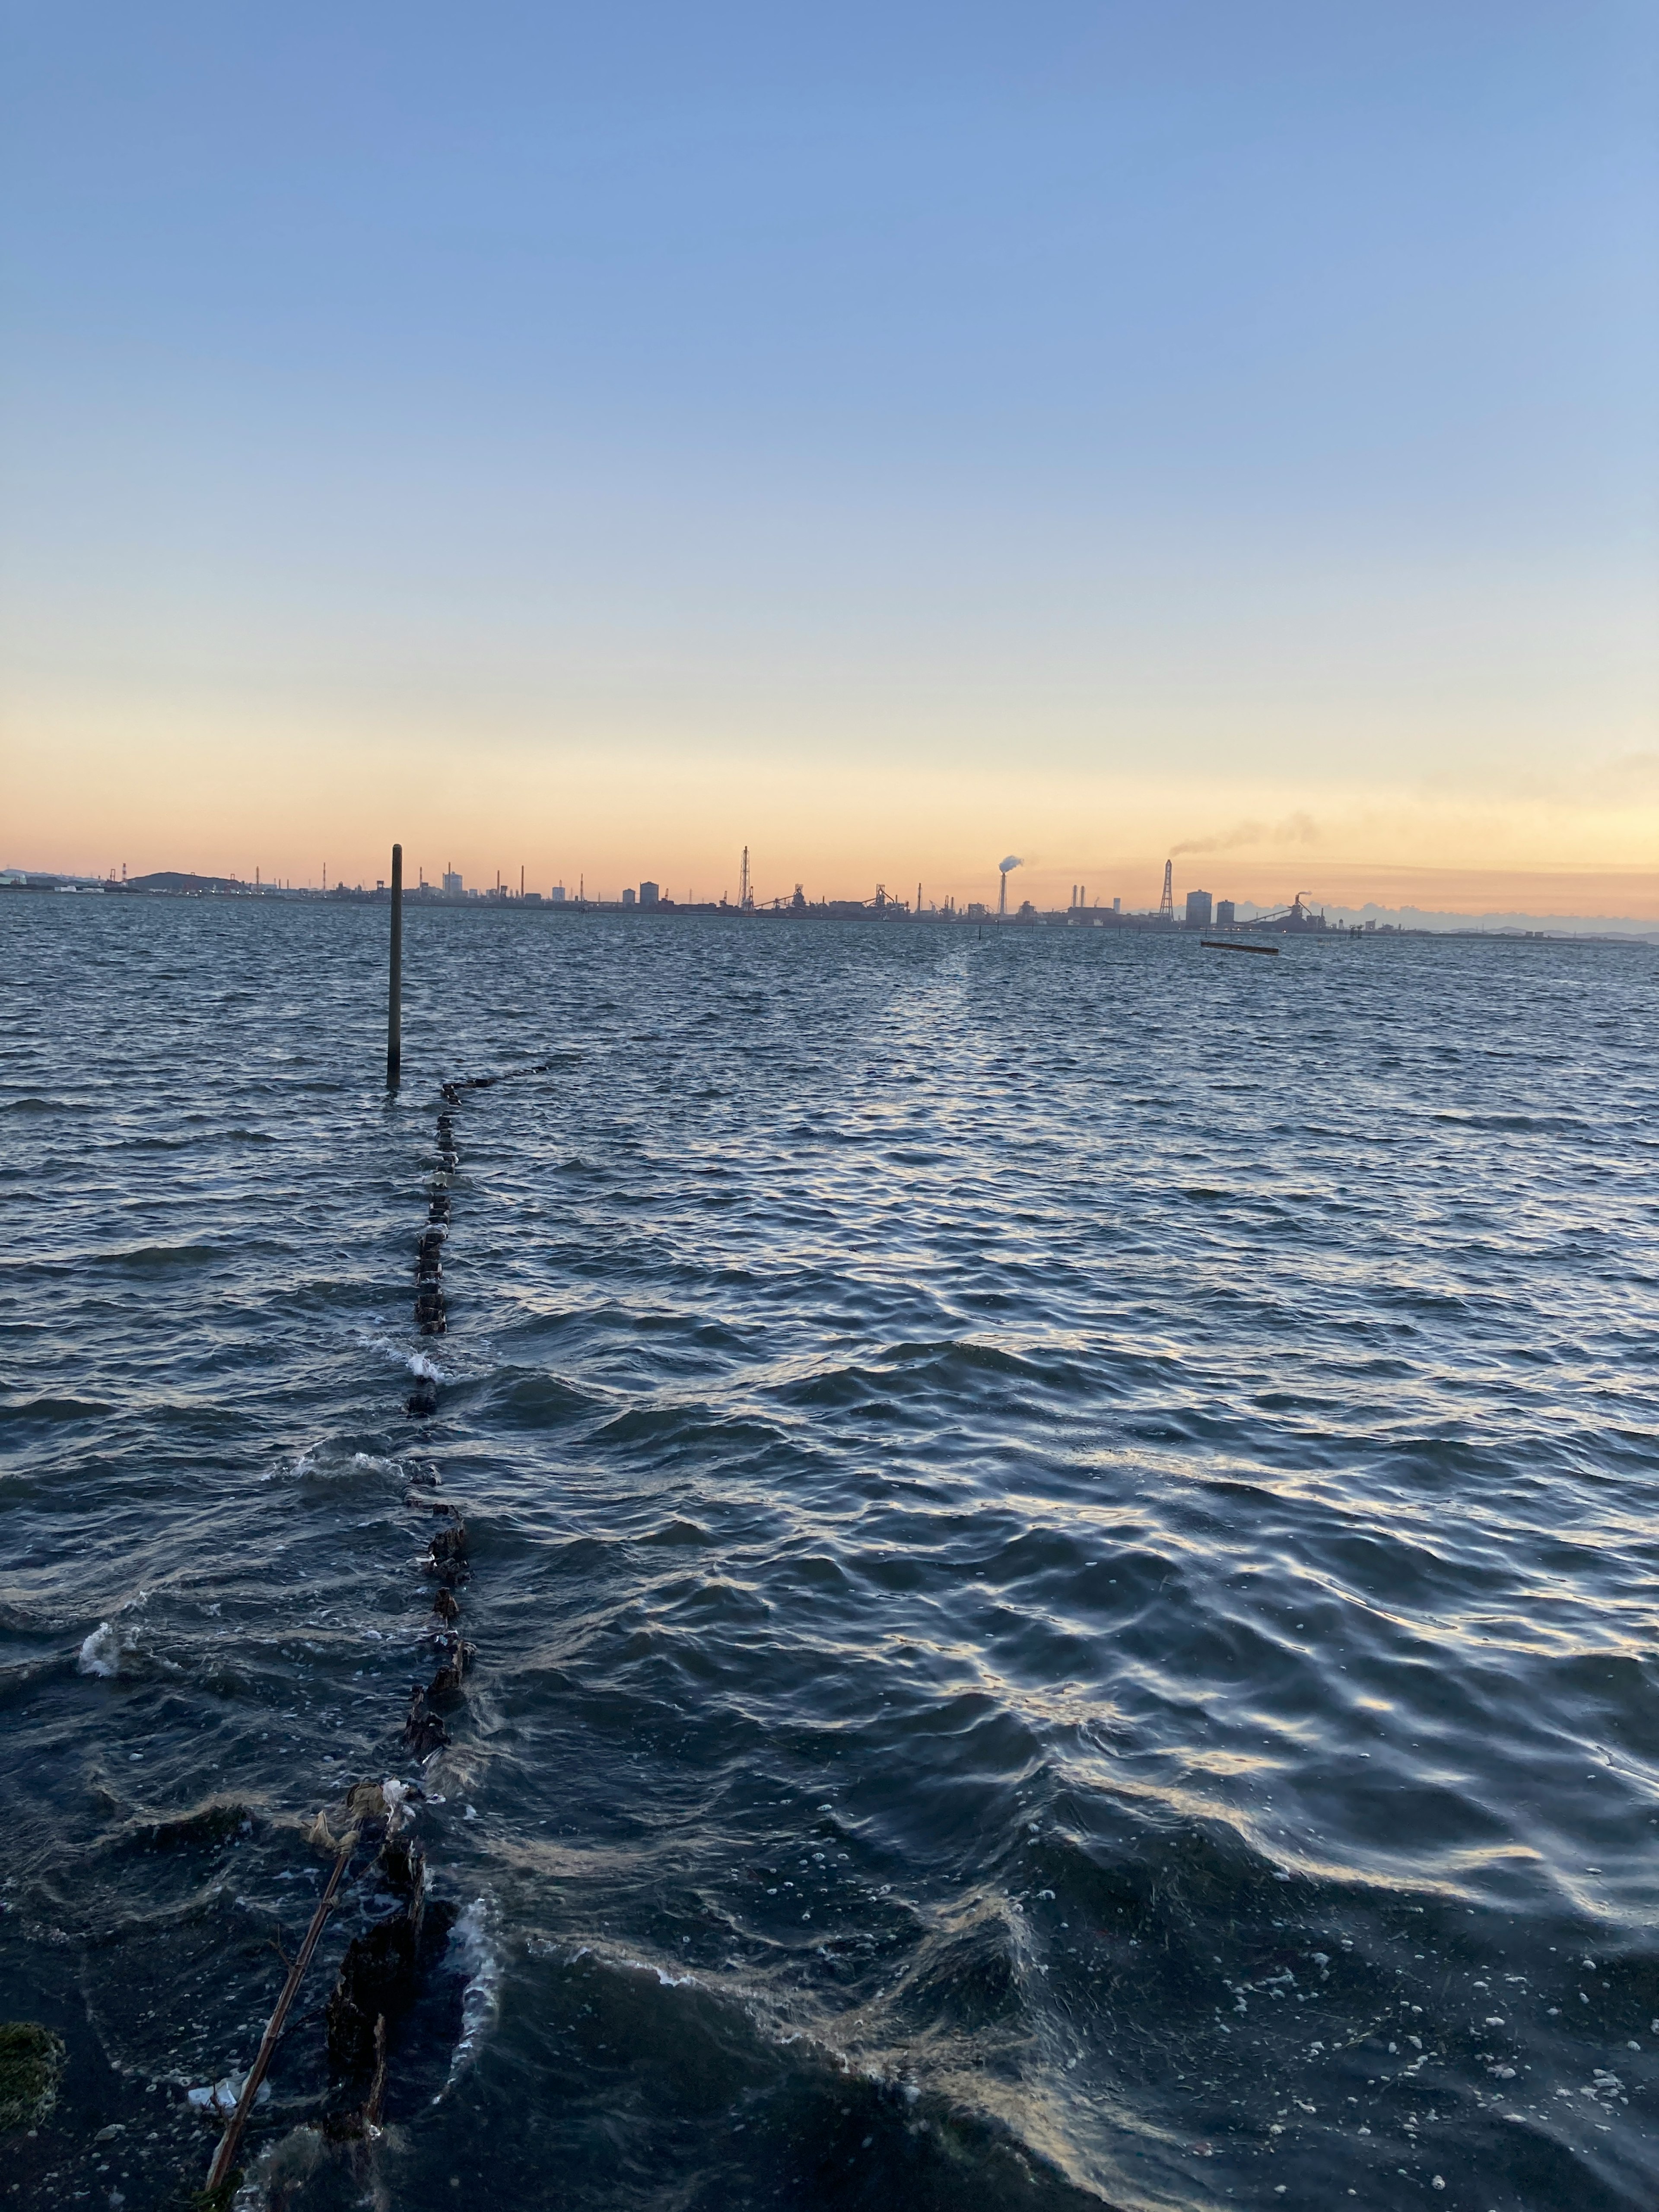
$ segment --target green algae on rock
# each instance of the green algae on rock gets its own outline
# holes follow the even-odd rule
[[[33,2127],[50,2112],[54,2102],[66,2055],[64,2044],[55,2033],[36,2022],[0,2022],[0,2131]]]

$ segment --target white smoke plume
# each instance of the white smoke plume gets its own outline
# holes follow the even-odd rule
[[[1320,836],[1319,826],[1308,814],[1298,812],[1273,825],[1245,820],[1225,832],[1177,843],[1171,848],[1171,857],[1185,854],[1218,853],[1242,848],[1315,843]]]

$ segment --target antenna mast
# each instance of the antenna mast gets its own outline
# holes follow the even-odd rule
[[[1160,919],[1174,921],[1174,909],[1172,884],[1172,860],[1166,860],[1161,899],[1158,911]]]

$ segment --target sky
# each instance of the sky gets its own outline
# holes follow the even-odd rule
[[[1659,19],[1650,1],[1031,0],[1031,4],[426,5],[0,0],[0,865],[374,881],[398,837],[410,870],[617,891],[647,877],[676,896],[733,893],[745,843],[761,894],[988,897],[1011,852],[1023,895],[1155,902],[1168,856],[1181,893],[1659,917]]]

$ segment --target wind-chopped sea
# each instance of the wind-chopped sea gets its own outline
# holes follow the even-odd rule
[[[1277,2207],[1651,2208],[1659,2170],[1659,953],[1644,945],[1336,935],[1241,959],[1171,934],[410,906],[403,1086],[385,1090],[385,908],[267,900],[11,894],[0,906],[6,989],[0,1073],[0,2015],[50,2027],[65,2051],[54,2109],[7,2140],[0,2201],[142,2211],[201,2185],[220,2129],[208,2097],[245,2073],[331,1864],[307,1832],[360,1778],[415,1784],[434,1940],[389,2034],[379,2117],[343,2126],[325,2012],[346,1947],[386,1905],[362,1863],[325,1928],[243,2147],[244,2205],[724,2212],[729,2208]],[[428,1760],[403,1740],[410,1689],[431,1674],[434,1497],[465,1522],[460,1626],[477,1656]],[[441,1338],[416,1329],[415,1250],[434,1188],[450,1196]],[[454,1164],[440,1158],[441,1081],[503,1073],[450,1109]]]

